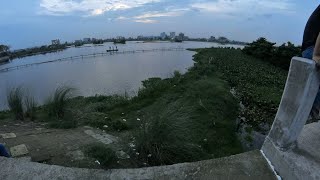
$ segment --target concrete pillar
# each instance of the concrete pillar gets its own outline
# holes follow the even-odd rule
[[[294,57],[291,62],[289,73],[279,108],[275,118],[274,122],[267,138],[267,140],[272,142],[276,146],[281,149],[285,149],[289,148],[294,144],[307,120],[319,88],[319,74],[315,66],[315,62],[311,60],[297,57]]]

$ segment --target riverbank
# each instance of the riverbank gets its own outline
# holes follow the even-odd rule
[[[267,63],[243,54],[239,49],[208,48],[206,49],[196,49],[197,53],[194,57],[195,64],[183,75],[176,71],[172,77],[167,79],[151,78],[143,82],[143,86],[135,97],[131,98],[125,95],[116,96],[77,97],[67,100],[64,117],[60,118],[50,116],[46,105],[35,109],[35,121],[45,122],[47,128],[74,128],[87,125],[97,128],[120,139],[120,143],[93,147],[87,155],[97,158],[100,162],[104,161],[103,167],[130,167],[139,167],[170,164],[222,157],[244,152],[237,134],[236,118],[242,119],[242,124],[246,124],[246,130],[249,134],[253,131],[267,132],[271,124],[281,97],[283,86],[285,82],[286,72]],[[110,157],[106,161],[105,156],[96,155],[110,150],[116,153],[120,151],[122,155],[127,154],[130,158],[123,160]],[[1,125],[13,120],[13,115],[9,112],[0,112]],[[244,105],[241,110],[239,102]],[[249,135],[247,141],[251,141]]]
[[[18,58],[22,58],[30,56],[35,56],[35,55],[51,53],[65,50],[68,47],[65,45],[54,45],[56,46],[51,45],[47,46],[45,44],[45,46],[30,48],[17,50],[9,53],[9,56],[11,60],[17,59]]]

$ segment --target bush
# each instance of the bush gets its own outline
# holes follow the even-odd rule
[[[124,122],[120,120],[114,120],[116,121],[112,121],[111,124],[112,128],[116,130],[119,130],[120,131],[129,129],[128,125]]]
[[[63,119],[58,120],[54,118],[50,119],[49,120],[48,127],[52,128],[63,129],[69,129],[76,128],[78,124],[78,121],[74,119],[74,118],[71,112],[67,112],[63,118]]]
[[[10,112],[8,111],[1,111],[0,114],[0,120],[2,120],[6,119],[10,117]]]
[[[19,88],[15,88],[11,89],[7,96],[8,105],[10,110],[14,113],[16,119],[19,120],[24,120],[23,109],[23,93],[22,88],[18,87]]]
[[[63,86],[61,86],[56,89],[53,96],[48,99],[47,106],[48,115],[50,116],[54,116],[60,119],[64,117],[66,105],[66,101],[72,97],[72,93],[74,90],[74,88]]]
[[[143,88],[139,90],[138,95],[139,98],[147,98],[145,97],[152,98],[157,97],[163,92],[169,88],[171,86],[169,81],[167,80],[163,80],[160,78],[150,78],[147,80],[142,81]]]
[[[92,144],[87,147],[85,151],[86,155],[99,161],[101,165],[105,167],[109,167],[111,164],[116,162],[117,161],[117,157],[115,152],[110,148],[109,148],[102,144]]]

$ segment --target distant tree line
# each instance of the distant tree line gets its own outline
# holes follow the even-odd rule
[[[59,51],[59,50],[63,50],[67,48],[67,44],[63,44],[59,45],[42,45],[44,46],[30,48],[17,50],[13,51],[10,51],[10,47],[6,45],[0,45],[0,57],[9,56],[10,58],[10,59],[26,57],[26,56],[30,56],[38,54],[42,54]]]
[[[8,56],[9,54],[10,47],[5,45],[0,45],[0,57]]]
[[[243,52],[247,54],[271,63],[274,65],[282,68],[288,70],[290,66],[290,64],[292,57],[297,56],[301,56],[301,46],[296,46],[290,42],[284,43],[283,44],[279,46],[275,46],[276,43],[269,42],[266,38],[261,37],[255,41],[252,41],[254,42],[248,44],[243,50]]]

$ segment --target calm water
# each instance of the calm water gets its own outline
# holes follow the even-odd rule
[[[109,94],[123,94],[127,91],[130,95],[135,94],[141,85],[141,81],[150,77],[161,77],[163,78],[170,77],[174,70],[178,70],[183,73],[193,65],[192,57],[194,52],[184,50],[180,51],[150,52],[130,54],[118,54],[92,58],[88,58],[31,66],[3,73],[0,73],[0,109],[7,109],[6,98],[7,92],[10,88],[20,86],[24,87],[35,96],[36,100],[41,104],[53,92],[55,88],[61,85],[67,85],[77,88],[77,95],[88,96],[99,94],[111,95]],[[40,55],[14,60],[13,62],[0,66],[0,69],[19,65],[52,60],[66,57],[103,52],[111,46],[115,46],[111,43],[106,43],[102,46],[93,46],[89,45],[79,48],[70,48],[64,51],[44,55]],[[215,43],[195,42],[173,43],[168,42],[150,43],[128,42],[124,45],[117,45],[120,51],[133,50],[143,50],[163,48],[197,48],[217,46],[222,46]]]

